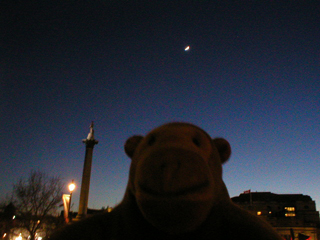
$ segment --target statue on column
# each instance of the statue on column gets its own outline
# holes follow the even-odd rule
[[[87,140],[93,140],[94,138],[94,132],[93,125],[94,127],[94,123],[93,120],[90,126],[89,125],[90,131],[87,137]]]

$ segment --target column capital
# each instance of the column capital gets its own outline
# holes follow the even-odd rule
[[[94,139],[83,139],[82,142],[86,144],[86,148],[93,148],[94,146],[94,145],[98,144],[98,141]]]

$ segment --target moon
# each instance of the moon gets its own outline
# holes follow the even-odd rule
[[[190,46],[186,46],[184,50],[187,51],[191,50],[190,49]]]

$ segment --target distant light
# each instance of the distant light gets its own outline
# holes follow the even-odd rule
[[[69,185],[68,187],[70,192],[72,193],[74,190],[76,186],[74,183],[74,180],[72,180],[72,181]]]
[[[187,51],[191,50],[190,49],[190,46],[186,46],[184,50]]]
[[[13,219],[17,218],[16,217],[15,214],[12,218]]]
[[[258,211],[257,214],[259,216],[263,213],[260,211]]]
[[[18,237],[15,238],[15,240],[22,240],[21,232]]]

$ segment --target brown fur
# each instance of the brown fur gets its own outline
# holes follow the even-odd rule
[[[122,202],[110,213],[92,217],[63,229],[55,235],[52,239],[93,239],[97,240],[108,239],[216,239],[251,239],[270,240],[281,239],[279,235],[267,224],[236,206],[231,202],[228,192],[222,179],[222,164],[227,161],[231,153],[230,143],[221,138],[212,140],[208,134],[196,126],[186,123],[170,123],[152,130],[146,137],[134,136],[128,139],[125,145],[125,151],[132,160],[126,193]]]

